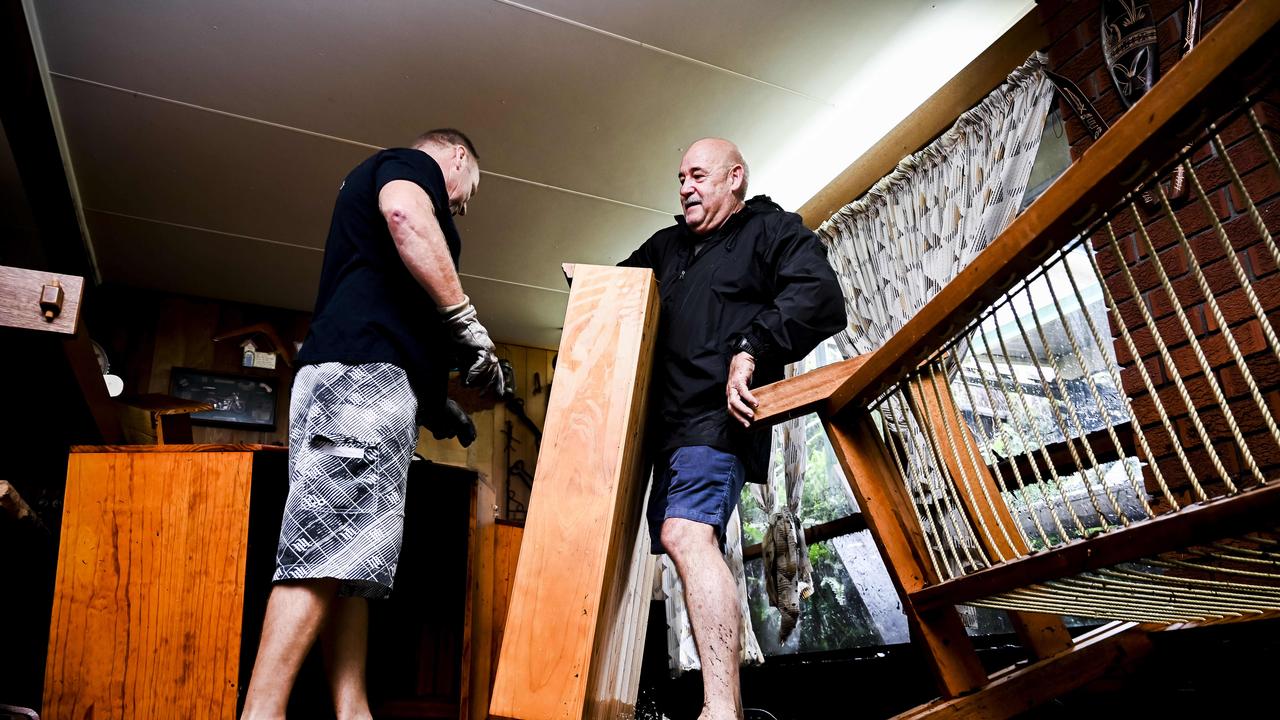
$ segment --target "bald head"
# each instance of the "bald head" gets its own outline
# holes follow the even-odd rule
[[[704,138],[692,144],[682,159],[678,177],[681,184],[680,193],[686,224],[696,234],[708,234],[718,229],[735,212],[741,208],[746,194],[748,175],[747,165],[736,145],[722,138]]]

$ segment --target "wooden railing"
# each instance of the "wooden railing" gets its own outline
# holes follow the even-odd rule
[[[820,415],[865,522],[873,534],[913,625],[913,638],[933,664],[944,698],[965,694],[988,683],[953,608],[959,602],[1008,609],[1023,641],[1037,658],[1069,657],[1071,644],[1057,613],[1145,622],[1205,622],[1265,616],[1280,609],[1280,539],[1269,533],[1280,521],[1280,468],[1254,441],[1280,443],[1269,395],[1280,390],[1280,381],[1252,378],[1246,355],[1269,350],[1280,360],[1271,318],[1280,302],[1237,265],[1242,232],[1257,232],[1263,255],[1280,253],[1246,186],[1229,162],[1233,198],[1243,197],[1253,221],[1225,230],[1199,184],[1192,158],[1228,156],[1219,132],[1229,121],[1252,126],[1279,175],[1280,162],[1252,111],[1251,95],[1271,89],[1280,39],[1280,2],[1244,0],[970,264],[879,350],[756,390],[761,427],[814,411]],[[1064,399],[1065,375],[1050,356],[1044,368],[1031,348],[1050,345],[1039,315],[1013,312],[1015,294],[1031,300],[1034,291],[1053,300],[1052,311],[1082,368],[1085,345],[1126,355],[1126,382],[1115,365],[1078,380],[1085,400]],[[1177,285],[1202,294],[1207,327],[1196,332],[1150,238],[1162,222],[1190,268]],[[1208,206],[1213,230],[1192,246],[1178,219],[1191,211],[1174,205],[1159,182],[1176,166],[1184,166],[1194,187],[1185,203]],[[992,429],[975,420],[972,392],[985,392],[1006,410],[1024,447],[1001,452]],[[1044,391],[1034,412],[1019,387],[1004,338],[1014,327]],[[1116,294],[1142,294],[1134,273],[1166,295],[1172,316],[1154,319],[1141,298],[1122,314]],[[1091,320],[1072,266],[1097,281],[1112,325]],[[1171,384],[1157,388],[1132,337],[1139,333],[1156,345]],[[1199,256],[1219,242],[1233,268],[1206,279]],[[1242,378],[1249,392],[1229,397],[1220,385],[1223,366]],[[1267,336],[1261,347],[1241,347],[1238,329],[1246,321]],[[1089,329],[1066,329],[1066,305],[1079,306]],[[1068,498],[1063,477],[1070,476],[1088,495]],[[1135,250],[1122,254],[1116,234],[1132,233]],[[1160,338],[1171,332],[1185,332],[1182,348]],[[1014,674],[1031,683],[1041,663]],[[1076,647],[1096,653],[1105,643],[1089,642]],[[1090,402],[1098,411],[1085,422],[1080,418]],[[1144,193],[1158,204],[1138,210]],[[1251,561],[1265,567],[1257,573],[1243,569]],[[1233,297],[1225,312],[1214,299]],[[1123,479],[1104,478],[1104,466]],[[1229,459],[1220,445],[1238,450]]]

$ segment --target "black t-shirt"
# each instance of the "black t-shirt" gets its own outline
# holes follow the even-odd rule
[[[311,327],[297,358],[300,365],[335,361],[350,364],[389,362],[405,370],[418,397],[420,412],[444,403],[452,344],[429,294],[412,276],[399,255],[377,201],[382,187],[395,180],[408,180],[422,187],[431,199],[456,269],[462,245],[451,215],[443,174],[434,159],[419,149],[395,148],[378,152],[349,172],[339,190],[325,249],[322,273]]]

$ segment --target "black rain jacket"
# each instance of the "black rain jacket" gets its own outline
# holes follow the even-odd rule
[[[745,464],[748,481],[763,482],[767,469],[771,433],[745,430],[728,413],[725,389],[734,342],[744,336],[757,351],[753,388],[783,379],[785,364],[800,360],[825,339],[847,327],[843,298],[821,242],[796,214],[786,212],[765,195],[753,197],[718,230],[702,237],[688,229],[682,216],[676,216],[677,224],[657,232],[619,265],[653,269],[659,284],[661,308],[652,387],[647,444],[651,457],[684,446],[706,445],[737,455]],[[698,242],[706,243],[694,254]]]

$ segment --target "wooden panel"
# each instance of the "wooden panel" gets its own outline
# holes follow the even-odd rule
[[[523,526],[500,521],[495,524],[495,533],[493,575],[493,606],[492,610],[493,624],[491,650],[491,656],[494,660],[491,670],[491,689],[497,673],[497,664],[496,660],[499,656],[507,618],[523,534]]]
[[[913,642],[922,648],[931,665],[944,697],[953,697],[973,690],[986,682],[986,676],[958,615],[952,607],[940,607],[924,612],[918,611],[910,601],[911,593],[939,579],[927,555],[926,541],[903,482],[887,455],[872,418],[863,412],[850,421],[823,420],[833,448],[896,588],[903,599],[903,606],[912,629]]]
[[[621,587],[629,578],[639,525],[646,474],[642,474],[641,443],[658,312],[656,285],[649,270],[578,265],[568,304],[555,381],[547,415],[545,441],[537,471],[501,653],[491,709],[494,716],[526,720],[593,717],[599,704],[615,700],[620,707],[635,703],[635,698],[606,698],[590,693],[590,689],[615,687],[613,679],[602,675],[601,649],[620,625],[644,622],[643,616],[628,617]]]
[[[861,196],[883,177],[891,172],[903,158],[925,146],[954,123],[959,115],[977,104],[1004,81],[1012,70],[1024,62],[1030,54],[1048,44],[1037,11],[1031,11],[874,145],[800,208],[799,213],[807,227],[816,228],[842,207]]]
[[[459,720],[485,720],[489,703],[493,657],[491,652],[493,625],[495,542],[496,529],[493,509],[495,498],[492,488],[480,481],[474,485],[474,506],[469,533],[468,547],[469,565],[467,601],[464,623],[462,663],[462,677]]]
[[[1274,527],[1280,514],[1280,483],[1270,483],[1230,497],[1215,499],[1184,508],[1177,512],[1134,523],[1127,527],[1092,537],[1086,542],[1075,542],[1005,563],[911,593],[913,603],[921,607],[940,607],[967,602],[1035,583],[1064,577],[1154,555],[1162,552]]]
[[[1187,133],[1203,125],[1207,109],[1227,109],[1272,72],[1280,33],[1275,26],[1280,20],[1280,3],[1263,0],[1243,0],[1186,56],[1100,138],[982,252],[845,381],[832,395],[828,410],[836,414],[852,402],[874,396],[956,335],[962,325],[1082,230],[1081,225],[1125,195],[1141,176],[1154,170],[1153,163],[1171,156],[1185,144]]]
[[[42,713],[43,718],[106,718],[235,717],[252,454],[246,453],[76,453],[70,457]]]
[[[77,331],[83,288],[83,277],[4,266],[0,266],[0,326],[70,335],[74,335]],[[40,305],[42,286],[56,282],[62,287],[64,298],[61,312],[51,321],[44,319]]]

